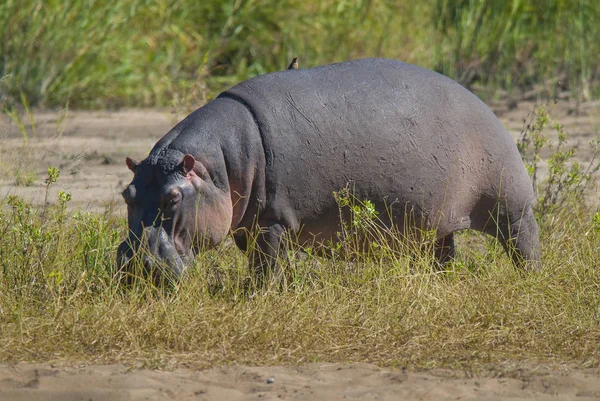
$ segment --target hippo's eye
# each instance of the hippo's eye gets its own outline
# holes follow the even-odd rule
[[[129,185],[122,193],[122,195],[126,203],[129,205],[133,204],[135,201],[136,190],[135,189],[132,185]]]

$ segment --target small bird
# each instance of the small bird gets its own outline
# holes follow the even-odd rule
[[[298,69],[299,65],[298,64],[298,58],[296,57],[294,57],[292,61],[289,65],[287,69],[290,70],[294,69]]]

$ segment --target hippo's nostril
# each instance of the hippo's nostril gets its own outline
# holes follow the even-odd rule
[[[143,261],[143,265],[145,269],[150,269],[151,265],[151,261],[149,257],[148,256],[144,256]]]

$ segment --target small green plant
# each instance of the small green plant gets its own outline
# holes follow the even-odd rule
[[[62,191],[59,191],[59,196],[58,201],[60,209],[64,211],[66,208],[67,203],[72,199],[70,198],[72,198],[70,193]]]
[[[347,187],[333,194],[338,206],[341,230],[337,235],[337,241],[327,241],[326,246],[329,253],[346,260],[353,260],[366,261],[372,259],[394,264],[399,260],[410,258],[417,261],[417,264],[429,270],[434,263],[433,259],[437,233],[436,228],[430,229],[419,228],[417,222],[422,217],[416,215],[413,209],[404,211],[404,226],[399,227],[392,223],[396,220],[393,216],[400,211],[393,211],[394,205],[385,205],[385,211],[382,216],[372,201],[359,199],[349,187]]]
[[[18,168],[15,172],[15,184],[18,186],[32,186],[37,182],[38,178],[36,171],[29,169],[22,169]]]
[[[332,193],[338,205],[340,221],[341,221],[341,231],[338,235],[338,241],[334,244],[330,244],[330,250],[334,252],[338,252],[343,250],[344,254],[348,256],[357,251],[360,253],[365,251],[363,242],[369,242],[370,247],[377,247],[376,238],[381,235],[381,231],[382,227],[378,227],[378,214],[373,203],[369,200],[361,200],[356,197],[349,187],[345,187],[339,191]]]
[[[539,163],[541,159],[540,154],[542,150],[548,143],[549,139],[544,135],[543,131],[550,119],[545,106],[540,106],[531,113],[525,121],[520,137],[517,143],[517,147],[524,160],[525,165],[532,179],[534,190],[537,195]],[[532,155],[530,160],[526,155],[530,148],[532,149]]]
[[[556,142],[551,142],[545,130],[551,119],[546,107],[542,106],[535,109],[526,120],[517,144],[518,149],[531,176],[537,200],[535,207],[538,216],[547,216],[567,202],[572,201],[583,204],[585,192],[594,183],[594,175],[600,168],[600,162],[598,158],[600,154],[600,138],[588,143],[592,151],[592,156],[588,162],[583,165],[576,158],[576,149],[567,145],[568,135],[561,124],[555,122],[552,127],[556,135]],[[541,182],[539,176],[540,164],[543,160],[541,155],[544,150],[550,154],[546,159],[548,166],[547,176]]]
[[[351,213],[350,225],[355,228],[359,228],[366,229],[371,223],[375,221],[379,213],[376,211],[375,206],[370,200],[360,200],[355,197],[348,187],[347,187],[337,192],[334,192],[333,195],[340,209],[349,208]],[[348,224],[346,221],[344,226],[347,231],[349,229]],[[340,216],[343,222],[345,219],[341,216]],[[339,213],[343,213],[341,209]]]
[[[54,183],[56,183],[59,177],[60,173],[59,169],[53,167],[49,167],[47,171],[48,176],[45,180],[45,194],[43,207],[41,219],[44,224],[46,214],[48,199],[50,188]]]

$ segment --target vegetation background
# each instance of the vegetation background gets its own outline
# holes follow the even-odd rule
[[[536,89],[548,97],[566,88],[581,101],[596,95],[593,84],[599,79],[600,33],[600,2],[593,0],[428,0],[420,1],[386,0],[141,0],[94,1],[74,0],[3,0],[0,4],[0,94],[5,102],[21,102],[24,97],[31,106],[62,107],[66,104],[78,108],[161,106],[204,102],[227,86],[249,77],[285,68],[293,56],[299,56],[303,67],[362,57],[385,57],[402,60],[436,70],[457,80],[487,98],[504,94],[516,95]]]
[[[16,174],[17,185],[44,185],[49,203],[40,208],[17,196],[0,197],[0,361],[69,359],[99,361],[141,361],[152,367],[183,360],[200,366],[225,363],[273,364],[324,361],[366,361],[381,364],[425,367],[481,365],[527,361],[598,366],[600,358],[600,281],[597,252],[600,247],[600,214],[586,200],[595,195],[593,175],[598,169],[599,142],[593,143],[589,164],[579,163],[561,125],[555,124],[544,108],[526,120],[519,145],[539,196],[536,212],[541,231],[543,270],[525,273],[514,268],[496,241],[471,233],[460,234],[458,259],[443,270],[432,269],[431,243],[407,244],[406,252],[396,252],[382,245],[377,254],[356,257],[355,262],[290,254],[290,285],[249,294],[246,257],[229,245],[201,254],[186,280],[174,289],[160,289],[142,280],[132,289],[122,289],[115,277],[115,247],[126,234],[125,222],[109,209],[104,213],[69,210],[70,194],[60,191],[57,198],[48,198],[49,189],[57,184],[61,171],[49,167],[46,180]],[[0,0],[0,108],[23,134],[22,164],[43,159],[26,134],[36,128],[31,108],[193,107],[202,104],[226,87],[253,75],[284,69],[294,55],[300,57],[301,68],[354,58],[376,56],[399,59],[431,68],[458,80],[485,99],[567,96],[578,102],[597,98],[600,75],[600,3],[596,0],[438,0],[416,1],[354,0],[114,0]],[[356,200],[357,222],[345,246],[352,246],[352,235],[376,229],[366,200]],[[0,159],[0,173],[8,177],[14,162]],[[62,138],[64,113],[56,117],[57,141]],[[548,166],[546,178],[537,174],[540,165]]]

